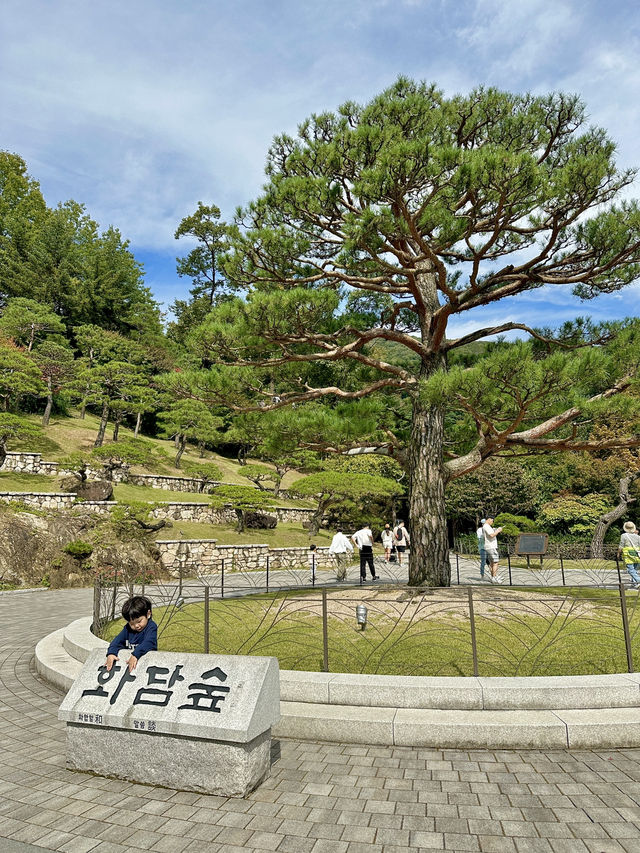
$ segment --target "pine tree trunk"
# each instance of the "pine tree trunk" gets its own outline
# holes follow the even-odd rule
[[[119,431],[121,420],[121,415],[116,417],[113,428],[112,441],[117,442],[118,441]]]
[[[200,441],[202,442],[198,442],[199,456],[200,460],[201,459],[205,457],[205,441]]]
[[[186,437],[180,436],[178,447],[178,451],[175,458],[174,465],[175,468],[178,469],[180,468],[180,460],[185,450],[186,444]]]
[[[410,529],[409,584],[413,586],[448,586],[450,582],[449,552],[445,508],[445,472],[443,463],[444,409],[426,405],[417,398],[414,402],[412,431],[409,452],[411,476],[409,491],[409,519]]]
[[[47,377],[47,401],[44,413],[43,412],[42,426],[48,426],[52,409],[53,403],[53,398],[51,377]]]
[[[275,480],[274,485],[274,498],[278,498],[279,497],[283,476],[280,476]]]
[[[590,553],[592,558],[602,558],[604,554],[603,546],[605,537],[608,530],[612,524],[625,514],[629,503],[635,500],[629,496],[629,487],[631,483],[640,477],[640,471],[628,474],[619,481],[619,503],[614,509],[604,515],[598,520],[590,546]]]
[[[309,522],[309,537],[317,536],[326,510],[331,500],[319,500],[318,505],[313,513]]]
[[[103,443],[105,435],[109,412],[109,408],[108,403],[105,402],[103,405],[101,419],[98,432],[96,439],[94,443],[94,447],[101,447]]]
[[[141,414],[142,413],[138,412],[136,420],[136,423],[134,431],[134,438],[138,437],[141,424]]]

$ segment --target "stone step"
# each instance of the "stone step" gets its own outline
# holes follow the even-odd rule
[[[281,720],[272,731],[274,735],[302,740],[325,741],[349,744],[364,744],[463,749],[554,749],[637,748],[640,744],[640,708],[590,709],[558,709],[554,711],[514,711],[410,709],[324,705],[281,701]]]
[[[63,640],[66,628],[62,628],[44,637],[36,646],[35,655],[36,670],[40,676],[55,686],[66,691],[70,688],[82,667],[82,663],[70,655],[64,646]]]

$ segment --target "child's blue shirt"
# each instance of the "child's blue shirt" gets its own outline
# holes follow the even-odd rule
[[[118,652],[123,649],[132,649],[132,654],[138,659],[149,651],[157,650],[157,625],[151,618],[143,630],[137,632],[133,631],[127,624],[119,634],[113,639],[108,648],[107,655],[118,655]]]

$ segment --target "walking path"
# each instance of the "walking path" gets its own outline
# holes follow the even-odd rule
[[[166,853],[254,850],[301,853],[393,853],[434,850],[527,853],[636,853],[640,848],[640,750],[582,751],[465,751],[337,745],[280,740],[274,744],[272,776],[246,800],[210,797],[95,777],[65,769],[64,728],[55,715],[63,695],[39,679],[32,668],[35,643],[46,634],[89,612],[92,594],[90,589],[0,594],[0,853],[40,853],[44,850],[71,853],[124,853],[140,849]]]
[[[592,569],[588,560],[583,560],[584,568],[561,570],[558,560],[548,560],[541,566],[533,561],[530,568],[513,567],[510,572],[506,560],[500,563],[499,575],[503,585],[545,587],[581,586],[615,588],[621,581],[629,586],[629,578],[626,571],[622,571],[620,577],[615,569],[598,569],[599,561],[594,561]],[[261,570],[225,572],[224,578],[220,572],[201,576],[195,583],[185,579],[185,587],[206,583],[217,595],[223,587],[225,592],[236,593],[265,589],[282,589],[310,585],[310,570],[306,569],[278,569],[268,572]],[[481,579],[479,559],[450,554],[451,585],[489,585],[489,571]],[[375,561],[376,572],[381,584],[406,584],[408,580],[408,560],[401,565],[386,562],[382,556],[376,556]],[[323,568],[316,569],[316,586],[343,585],[351,586],[360,583],[358,563],[353,563],[348,567],[346,580],[338,585],[335,570]],[[366,583],[371,584],[371,577],[367,572]]]

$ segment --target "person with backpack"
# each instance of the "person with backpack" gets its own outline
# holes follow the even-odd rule
[[[640,588],[640,536],[633,521],[626,521],[623,526],[624,531],[620,538],[618,554],[622,559],[631,578],[633,588],[637,589]]]
[[[402,520],[400,520],[397,526],[394,530],[394,534],[397,554],[398,556],[398,564],[402,566],[402,556],[410,544],[410,536]]]

